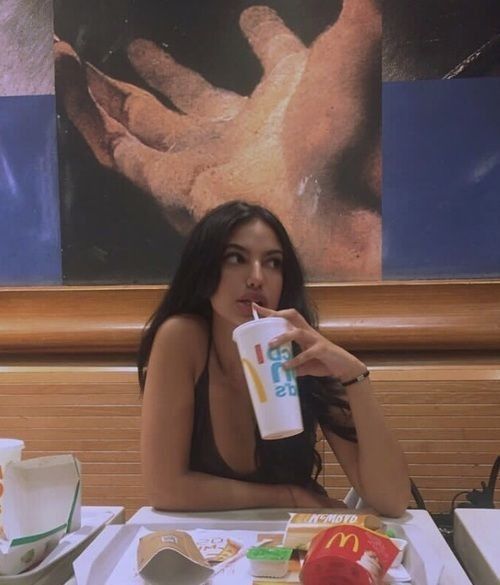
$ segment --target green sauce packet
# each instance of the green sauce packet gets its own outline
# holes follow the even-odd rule
[[[246,555],[249,560],[270,561],[286,561],[290,559],[293,551],[291,548],[283,547],[252,547],[247,551]]]

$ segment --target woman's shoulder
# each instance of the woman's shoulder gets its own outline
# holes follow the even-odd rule
[[[208,342],[209,334],[209,326],[205,319],[197,315],[187,314],[181,314],[172,316],[165,320],[159,327],[155,337],[155,342],[165,343],[169,344],[173,341],[177,347],[189,346],[191,350],[200,343],[204,345]]]
[[[191,363],[197,371],[203,368],[205,362],[209,339],[209,325],[206,320],[199,316],[190,314],[181,314],[169,317],[158,329],[155,337],[154,344],[163,348],[170,353],[173,351],[175,357]]]

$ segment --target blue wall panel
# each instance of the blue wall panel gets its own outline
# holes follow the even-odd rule
[[[37,284],[57,284],[61,282],[61,267],[59,205],[55,125],[55,97],[50,95],[32,96],[0,97],[0,199],[1,203],[0,224],[0,284],[18,285]]]
[[[492,277],[500,275],[500,78],[471,79],[384,83],[383,93],[383,278],[439,278]]]

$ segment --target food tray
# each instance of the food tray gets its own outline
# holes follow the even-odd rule
[[[171,525],[162,526],[158,524],[150,525],[129,524],[122,526],[107,526],[102,532],[74,563],[74,568],[77,585],[145,585],[146,581],[136,572],[136,554],[139,538],[149,531],[172,529]],[[411,577],[411,585],[441,585],[440,580],[443,564],[426,541],[424,533],[417,526],[388,525],[409,541],[405,566]],[[210,578],[210,585],[258,585],[262,580],[250,577],[249,562],[244,556],[231,563],[220,573]],[[264,531],[242,530],[238,531],[230,530],[231,538],[244,540],[247,545],[257,542],[257,536]],[[298,573],[290,574],[285,578],[272,580],[277,585],[284,583],[299,583]],[[276,523],[276,532],[283,533],[283,523]],[[187,530],[194,529],[192,523]],[[179,529],[186,529],[182,527],[175,527]],[[242,536],[247,532],[247,537]],[[389,583],[395,583],[392,579]]]

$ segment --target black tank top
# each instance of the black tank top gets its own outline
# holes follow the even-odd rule
[[[304,433],[281,441],[288,441],[290,457],[274,457],[272,465],[258,464],[266,460],[264,451],[272,448],[276,445],[276,441],[263,441],[256,426],[255,432],[256,448],[256,470],[251,473],[242,474],[232,470],[219,453],[215,441],[210,413],[209,394],[209,361],[210,347],[209,345],[205,366],[195,385],[194,392],[194,412],[192,438],[190,454],[190,469],[196,471],[231,479],[262,483],[284,483],[301,485],[325,495],[325,490],[311,477],[312,469],[305,469],[297,459],[311,434]],[[265,445],[265,443],[274,443],[275,445]]]

